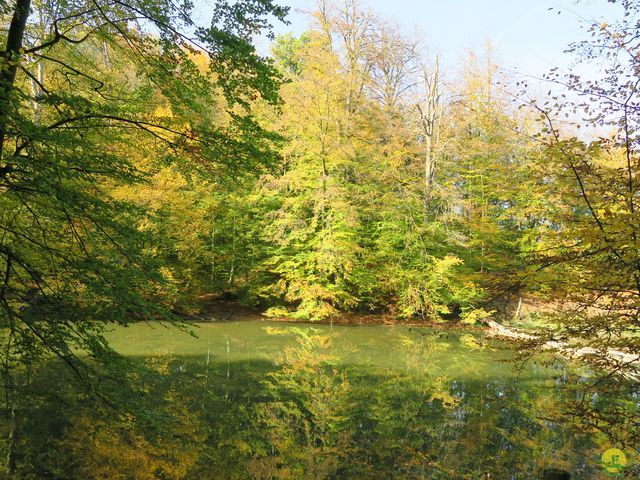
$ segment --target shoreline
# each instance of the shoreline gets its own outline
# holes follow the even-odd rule
[[[226,322],[248,320],[269,321],[296,324],[317,325],[357,326],[376,325],[423,327],[444,330],[474,330],[479,332],[491,329],[485,324],[481,323],[473,325],[463,323],[457,318],[439,321],[426,319],[410,318],[404,318],[388,313],[342,313],[336,316],[315,320],[304,318],[296,318],[266,315],[259,309],[243,306],[233,301],[201,298],[202,305],[198,315],[190,315],[175,311],[176,315],[188,322],[192,321],[201,322]]]

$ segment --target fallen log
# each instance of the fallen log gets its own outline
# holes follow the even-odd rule
[[[482,319],[482,323],[489,327],[490,336],[528,342],[540,349],[556,351],[565,358],[589,360],[589,357],[602,359],[606,356],[606,369],[630,379],[640,382],[640,355],[616,349],[599,349],[587,346],[574,346],[570,342],[550,339],[546,340],[542,337],[527,333],[515,328],[505,326],[491,319]]]

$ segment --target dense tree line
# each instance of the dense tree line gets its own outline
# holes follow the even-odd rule
[[[529,173],[533,159],[540,149],[525,137],[531,119],[514,108],[499,83],[500,77],[489,52],[485,58],[471,55],[463,76],[447,86],[435,59],[431,61],[414,40],[402,36],[396,28],[353,1],[341,7],[320,6],[315,15],[315,27],[298,38],[291,36],[278,38],[273,47],[275,64],[286,80],[281,92],[284,103],[279,110],[261,109],[259,114],[283,140],[279,152],[282,158],[268,173],[222,187],[228,205],[208,214],[200,241],[203,255],[211,263],[212,287],[269,310],[271,314],[317,319],[348,311],[391,311],[407,317],[437,318],[460,315],[478,318],[480,304],[497,285],[506,285],[523,265],[522,257],[537,221]]]

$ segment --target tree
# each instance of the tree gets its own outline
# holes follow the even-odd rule
[[[610,24],[597,22],[591,25],[592,39],[572,44],[571,50],[583,61],[606,59],[606,67],[601,78],[585,80],[575,73],[565,77],[555,70],[547,77],[560,92],[545,103],[534,103],[533,108],[539,113],[544,126],[540,139],[546,145],[540,168],[549,197],[553,199],[553,207],[548,210],[546,234],[538,249],[533,251],[537,272],[531,280],[549,284],[555,293],[552,298],[562,298],[566,308],[554,317],[558,327],[553,336],[593,347],[597,351],[590,357],[596,363],[626,374],[637,372],[637,364],[614,361],[608,349],[617,348],[640,356],[640,347],[636,334],[640,325],[640,260],[637,234],[640,223],[638,200],[640,164],[638,160],[638,86],[637,24],[640,12],[635,2],[618,2],[623,12],[621,20]],[[586,133],[579,135],[579,129],[586,129]],[[559,118],[567,119],[563,125]]]
[[[439,138],[439,134],[443,105],[441,89],[441,83],[439,67],[439,57],[436,57],[432,67],[423,67],[422,78],[424,84],[425,98],[423,107],[418,102],[417,107],[419,111],[425,143],[425,208],[428,208],[435,177],[437,161],[436,154],[436,149]]]
[[[529,115],[516,109],[508,92],[509,78],[500,71],[489,44],[483,55],[471,53],[464,65],[461,80],[452,89],[453,100],[445,113],[447,124],[444,128],[448,147],[441,161],[441,188],[447,192],[443,208],[449,212],[448,218],[459,236],[461,247],[458,254],[477,282],[489,291],[499,292],[511,285],[525,264],[523,253],[530,247],[538,220],[535,206],[540,200],[540,191],[536,184],[536,173],[532,166],[540,148],[530,139],[532,122]]]
[[[161,167],[171,166],[181,174],[213,174],[222,169],[238,171],[273,160],[272,136],[263,130],[251,115],[250,106],[255,99],[277,104],[280,78],[270,61],[257,55],[250,42],[252,36],[269,27],[269,15],[282,20],[287,11],[268,0],[214,3],[210,27],[197,26],[192,20],[193,5],[164,0],[144,2],[124,1],[33,2],[37,15],[31,23],[31,0],[18,0],[7,12],[11,19],[1,44],[0,95],[0,323],[3,333],[3,374],[8,415],[12,417],[8,461],[9,476],[15,471],[15,426],[23,400],[17,389],[31,366],[53,355],[67,365],[85,387],[109,401],[92,380],[98,368],[91,360],[114,360],[101,333],[106,322],[126,323],[134,319],[166,314],[158,303],[167,284],[151,247],[153,238],[143,227],[144,209],[115,195],[117,187],[141,185]]]
[[[439,78],[426,86],[433,96],[429,119],[420,119],[415,109],[419,48],[415,40],[403,37],[394,26],[380,20],[355,2],[334,6],[322,2],[314,15],[318,26],[299,39],[285,37],[276,42],[276,63],[282,66],[291,81],[283,89],[284,107],[277,123],[285,140],[281,169],[264,177],[260,183],[265,225],[264,230],[265,258],[258,268],[273,275],[262,276],[266,284],[257,293],[267,304],[283,304],[290,310],[274,309],[273,314],[291,314],[304,318],[330,317],[342,311],[394,310],[407,316],[418,315],[431,319],[454,313],[455,308],[470,311],[479,291],[473,283],[460,278],[462,260],[456,255],[448,233],[434,205],[424,206],[434,184],[436,155],[441,154],[436,137],[436,116],[440,116]],[[425,134],[425,123],[432,123]]]
[[[352,202],[352,179],[358,164],[346,128],[351,114],[347,107],[349,93],[348,82],[341,77],[342,70],[338,59],[321,35],[315,34],[304,44],[302,57],[302,72],[282,90],[286,105],[281,118],[282,132],[289,139],[282,152],[284,157],[281,174],[267,177],[263,182],[263,193],[269,205],[279,205],[266,214],[270,221],[264,232],[275,246],[264,267],[280,276],[265,292],[266,297],[277,298],[282,295],[286,301],[297,305],[298,314],[305,317],[324,317],[335,313],[337,309],[353,307],[357,302],[349,285],[350,278],[357,265],[360,248],[357,241],[359,219]]]

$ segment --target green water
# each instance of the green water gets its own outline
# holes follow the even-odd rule
[[[593,406],[606,401],[596,395],[588,397],[578,388],[583,378],[577,370],[567,370],[563,362],[536,358],[514,369],[514,353],[508,346],[484,339],[478,333],[441,331],[398,326],[340,326],[292,324],[262,321],[196,324],[194,337],[173,327],[143,323],[111,331],[107,336],[116,351],[163,370],[168,382],[159,394],[188,406],[190,426],[203,434],[194,441],[198,447],[189,478],[315,478],[406,478],[437,479],[478,478],[490,473],[493,479],[540,478],[544,468],[559,468],[570,472],[575,479],[606,478],[599,463],[601,453],[613,440],[595,429],[579,429],[565,414],[578,397]]]
[[[166,355],[205,358],[209,352],[210,360],[218,362],[232,362],[277,361],[285,347],[297,345],[298,331],[315,331],[330,338],[332,344],[329,350],[341,365],[359,366],[372,369],[406,370],[410,354],[406,341],[430,341],[433,345],[428,357],[432,373],[453,374],[460,379],[468,378],[474,379],[511,376],[513,370],[511,365],[502,361],[513,358],[512,352],[495,344],[493,349],[480,348],[482,344],[464,345],[460,340],[461,336],[472,338],[471,334],[457,331],[439,331],[416,327],[370,325],[354,326],[333,326],[317,324],[295,324],[271,321],[237,321],[216,323],[198,323],[190,330],[194,335],[182,332],[167,324],[140,323],[129,327],[112,330],[108,336],[110,343],[118,352],[128,356]],[[544,375],[536,364],[532,363],[527,370],[527,378]]]

